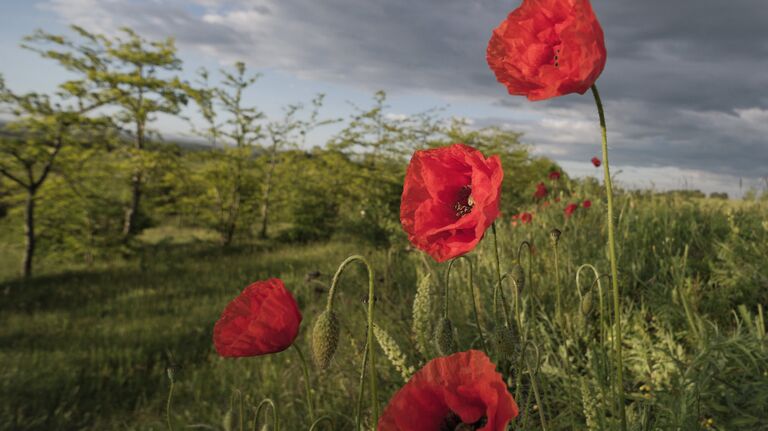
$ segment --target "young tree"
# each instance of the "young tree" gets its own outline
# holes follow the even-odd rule
[[[124,132],[130,135],[132,143],[128,153],[131,173],[129,202],[125,210],[123,234],[126,241],[138,232],[137,220],[140,213],[144,172],[143,163],[148,150],[147,143],[150,132],[147,127],[161,113],[176,115],[187,101],[188,86],[171,73],[181,70],[181,61],[178,57],[173,39],[169,38],[162,41],[148,41],[129,28],[122,28],[120,36],[107,36],[89,32],[80,27],[71,26],[78,40],[73,41],[63,36],[50,34],[40,30],[25,39],[27,43],[26,47],[40,53],[43,57],[53,59],[68,70],[79,76],[62,85],[74,89],[93,87],[99,91],[103,99],[110,101],[110,106],[118,109],[114,117],[117,123],[125,128]]]
[[[268,226],[271,198],[276,168],[278,164],[278,157],[287,147],[298,148],[298,144],[304,142],[307,135],[314,128],[338,121],[333,119],[320,120],[318,116],[325,96],[321,94],[312,100],[308,117],[304,119],[297,118],[298,114],[303,108],[302,104],[290,105],[284,109],[284,114],[281,119],[269,122],[266,127],[269,144],[267,155],[267,166],[264,179],[261,207],[261,224],[259,236],[265,240],[268,236]]]
[[[60,153],[66,146],[83,141],[89,126],[106,123],[102,120],[87,118],[83,115],[107,102],[88,92],[85,86],[74,86],[63,84],[58,95],[59,101],[55,101],[50,96],[37,93],[17,94],[6,88],[4,82],[0,78],[0,104],[17,119],[3,126],[0,144],[0,174],[14,183],[25,192],[24,228],[25,234],[25,248],[22,266],[22,276],[27,277],[32,275],[34,254],[36,248],[35,213],[37,196],[39,191],[49,177]]]
[[[214,148],[209,152],[203,154],[203,166],[200,173],[204,182],[202,187],[210,191],[205,195],[210,195],[215,203],[215,226],[220,235],[224,246],[231,244],[241,219],[246,197],[246,185],[253,185],[253,164],[255,145],[263,137],[262,126],[259,122],[264,116],[256,107],[246,106],[243,100],[244,93],[258,80],[260,74],[248,74],[244,63],[238,61],[232,71],[223,68],[220,72],[224,76],[220,87],[210,86],[207,71],[203,70],[200,73],[202,80],[199,88],[191,92],[192,98],[197,102],[201,114],[207,122],[207,127],[197,133],[207,138]]]

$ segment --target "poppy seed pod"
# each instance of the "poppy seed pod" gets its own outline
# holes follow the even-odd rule
[[[520,264],[515,264],[512,269],[510,273],[510,278],[514,283],[516,287],[518,292],[522,292],[525,286],[525,272],[523,268]]]
[[[315,363],[319,369],[324,370],[328,368],[338,346],[339,334],[339,322],[333,310],[328,309],[319,315],[314,326],[312,334],[312,342],[313,356]]]
[[[562,233],[559,229],[555,228],[554,228],[549,232],[550,239],[554,246],[557,246],[559,242],[559,239]]]
[[[515,352],[515,335],[514,331],[511,327],[504,325],[499,325],[496,331],[496,342],[497,352],[500,358],[511,358]]]
[[[436,328],[435,341],[437,350],[440,356],[446,356],[456,352],[457,348],[454,336],[452,322],[447,318],[443,318],[438,324]]]

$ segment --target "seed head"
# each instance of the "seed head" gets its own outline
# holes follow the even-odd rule
[[[454,336],[452,322],[448,318],[443,318],[438,324],[436,328],[435,341],[437,350],[440,356],[446,356],[456,352],[457,348]]]
[[[554,228],[549,232],[550,239],[554,246],[557,246],[559,242],[559,239],[562,233],[559,229],[555,228]]]
[[[312,342],[313,356],[315,363],[319,369],[324,370],[328,368],[338,346],[339,334],[339,322],[333,310],[328,309],[319,315],[314,326],[312,334]]]

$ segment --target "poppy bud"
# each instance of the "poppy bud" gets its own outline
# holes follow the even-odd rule
[[[520,264],[515,264],[511,271],[510,276],[516,287],[518,292],[520,292],[524,289],[525,285],[525,272],[523,268]]]
[[[496,335],[496,342],[498,355],[502,359],[514,356],[515,350],[515,338],[514,330],[510,327],[505,325],[503,326],[497,326]]]
[[[175,382],[175,378],[176,372],[178,367],[174,365],[171,365],[166,368],[167,375],[169,379],[172,383]]]
[[[222,426],[225,431],[232,431],[234,428],[234,417],[233,412],[231,409],[227,411],[222,419]]]
[[[312,336],[312,343],[313,355],[315,363],[319,369],[324,370],[328,368],[338,346],[339,334],[339,322],[333,310],[328,309],[319,315],[314,326]]]
[[[450,319],[444,318],[438,323],[435,336],[436,346],[438,352],[440,356],[447,356],[456,352],[457,348],[454,336],[452,323]]]
[[[555,228],[554,228],[550,231],[549,235],[552,242],[554,246],[558,246],[559,239],[562,233],[559,229]]]
[[[592,291],[590,290],[582,297],[581,302],[581,311],[584,316],[588,316],[590,314],[592,307]]]

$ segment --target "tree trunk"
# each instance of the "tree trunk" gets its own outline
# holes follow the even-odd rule
[[[262,224],[259,237],[265,239],[269,237],[267,232],[268,226],[269,206],[273,175],[276,165],[276,160],[277,142],[273,137],[273,145],[271,150],[270,163],[265,180],[265,187],[262,202],[262,209],[261,213],[262,217]]]
[[[132,175],[131,182],[131,201],[128,208],[126,209],[123,230],[123,235],[126,240],[136,233],[136,219],[138,214],[142,191],[141,188],[141,173],[137,171]]]
[[[125,213],[123,232],[123,237],[126,241],[132,237],[136,232],[136,221],[138,216],[142,191],[141,187],[142,173],[138,168],[133,174],[131,180],[131,201]],[[139,153],[144,149],[144,123],[139,120],[136,124],[136,140],[135,145]]]
[[[34,220],[35,200],[36,189],[32,188],[29,188],[27,198],[25,212],[25,251],[22,266],[22,274],[24,278],[29,278],[32,274],[33,260],[36,243]]]

